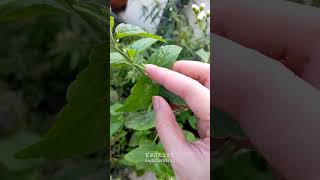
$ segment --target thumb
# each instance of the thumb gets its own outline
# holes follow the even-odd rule
[[[172,154],[177,154],[179,149],[183,149],[187,144],[186,140],[180,127],[176,121],[173,113],[171,108],[164,98],[158,96],[154,96],[153,99],[153,107],[155,112],[156,120],[156,129],[161,142],[163,145],[167,153]]]

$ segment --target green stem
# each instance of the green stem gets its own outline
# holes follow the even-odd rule
[[[205,41],[207,48],[208,51],[210,51],[210,45],[207,38],[206,34],[205,30],[206,32],[206,28],[203,28],[202,23],[201,21],[199,24],[198,24],[201,31],[203,37]]]
[[[140,64],[134,63],[134,65],[135,65],[143,71],[144,71],[144,67]]]
[[[126,60],[126,62],[132,66],[132,67],[136,68],[138,72],[142,75],[146,74],[144,72],[144,67],[143,67],[140,65],[134,62],[133,61],[133,60],[129,58],[127,54],[125,53],[120,49],[114,45],[112,48],[122,55]]]
[[[139,65],[140,64],[133,63],[134,66],[142,75],[146,74],[144,72],[144,68]]]
[[[148,108],[148,111],[151,111],[153,105],[152,104],[151,102]]]
[[[152,144],[156,144],[155,143],[158,138],[158,134],[157,134],[154,139],[152,143]]]
[[[115,47],[115,40],[114,39],[112,30],[110,30],[110,36],[112,47]]]
[[[205,32],[203,32],[204,38],[207,46],[207,50],[210,51],[210,45],[208,39],[206,37]]]

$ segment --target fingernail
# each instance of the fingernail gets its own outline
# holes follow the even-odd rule
[[[148,75],[150,71],[151,72],[154,68],[155,70],[156,66],[152,64],[146,64],[145,66],[144,64],[145,70],[145,71]]]
[[[155,96],[154,95],[152,99],[153,107],[154,111],[157,111],[160,107],[160,102],[161,104],[159,97]]]

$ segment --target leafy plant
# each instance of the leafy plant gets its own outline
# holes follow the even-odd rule
[[[77,154],[85,154],[100,150],[106,147],[105,139],[107,130],[106,131],[106,126],[101,126],[106,117],[105,107],[106,103],[106,79],[105,73],[106,71],[106,63],[105,58],[100,55],[108,49],[103,45],[98,47],[90,56],[90,62],[87,68],[77,76],[77,80],[70,85],[67,98],[69,103],[58,114],[56,123],[41,141],[26,148],[18,153],[16,157],[23,158],[37,158],[41,157],[49,159],[62,159]],[[70,129],[77,128],[70,133]]]
[[[167,99],[169,103],[178,107],[175,111],[180,126],[184,127],[184,133],[186,138],[190,143],[197,139],[194,134],[196,129],[196,120],[191,111],[185,108],[185,103],[180,97],[176,96],[168,91],[163,87],[150,80],[144,73],[144,64],[154,64],[166,68],[170,68],[179,57],[181,58],[182,47],[175,45],[168,45],[162,37],[149,33],[134,25],[122,23],[115,27],[114,17],[110,17],[110,45],[111,49],[110,56],[111,73],[123,72],[128,75],[123,79],[119,79],[118,75],[111,77],[111,83],[114,79],[118,79],[111,84],[111,92],[113,88],[119,91],[123,88],[115,87],[126,78],[131,80],[127,82],[133,82],[130,95],[122,99],[111,100],[112,104],[110,108],[111,120],[111,160],[113,171],[116,171],[116,166],[129,166],[135,169],[138,175],[146,171],[151,171],[155,173],[158,179],[169,179],[175,177],[167,156],[163,157],[154,157],[153,160],[160,160],[162,162],[151,162],[152,160],[148,159],[148,154],[166,154],[161,144],[158,140],[155,129],[155,121],[151,103],[152,96],[159,95]],[[151,48],[154,46],[158,48]]]
[[[194,4],[192,5],[192,9],[195,16],[196,17],[196,21],[195,22],[198,27],[205,42],[208,50],[210,49],[210,44],[208,39],[207,36],[208,23],[207,22],[210,17],[210,10],[204,11],[205,5],[205,3],[201,3],[200,6],[200,8],[198,5]],[[202,48],[203,49],[199,49],[196,53],[204,62],[208,62],[209,60],[210,54]]]
[[[152,81],[144,74],[144,63],[153,64],[171,69],[172,64],[178,59],[187,59],[208,62],[210,56],[209,52],[208,34],[199,38],[194,36],[193,31],[188,22],[187,16],[183,13],[182,9],[189,1],[175,1],[169,0],[165,9],[157,33],[163,35],[163,37],[157,36],[151,37],[150,35],[142,37],[132,33],[125,38],[117,38],[118,27],[132,27],[132,25],[124,24],[119,25],[110,31],[111,41],[110,47],[112,47],[110,56],[111,70],[111,84],[110,91],[115,96],[111,96],[111,105],[110,109],[111,117],[111,172],[114,177],[123,177],[128,166],[134,169],[139,176],[146,171],[151,171],[155,173],[158,179],[167,179],[174,178],[172,169],[169,162],[161,163],[149,163],[147,156],[148,152],[165,153],[158,139],[154,126],[155,126],[151,103],[151,96],[156,95],[163,96],[167,101],[175,107],[176,118],[183,131],[188,142],[192,142],[197,139],[196,120],[192,112],[187,109],[183,100]],[[152,19],[157,12],[147,11],[154,14],[145,13],[145,20]],[[201,21],[203,30],[208,26],[208,19],[207,17]],[[159,6],[156,1],[154,5],[150,8],[159,11]],[[112,26],[114,20],[112,16],[110,19]],[[146,6],[141,10],[147,12]],[[138,26],[133,29],[140,29]],[[165,43],[163,40],[165,36]]]
[[[153,152],[164,153],[163,148],[158,144],[148,141],[147,137],[150,133],[149,129],[153,128],[155,126],[154,115],[150,108],[152,96],[159,94],[159,86],[146,77],[143,66],[145,61],[141,54],[157,41],[166,42],[163,38],[146,32],[139,27],[128,24],[120,24],[113,30],[114,19],[110,16],[110,35],[111,39],[110,44],[112,51],[110,55],[111,59],[111,65],[117,65],[122,64],[130,67],[138,73],[138,79],[131,91],[131,93],[123,105],[115,105],[111,106],[111,129],[112,135],[122,127],[126,127],[135,131],[130,141],[129,145],[135,148],[122,157],[122,163],[127,165],[134,166],[136,170],[150,170],[156,172],[158,177],[166,178],[174,175],[169,163],[168,164],[150,164],[145,161],[145,153],[149,153]],[[170,67],[174,61],[178,58],[181,48],[177,46],[167,45],[160,48],[149,57],[149,62],[155,64],[162,66]],[[133,42],[125,48],[118,42],[125,37],[141,37],[141,39]]]
[[[190,0],[178,0],[180,1],[172,0],[168,0],[166,8],[165,8],[159,25],[157,30],[157,34],[161,34],[167,39],[169,43],[179,44],[183,49],[181,53],[184,59],[197,60],[209,63],[210,55],[209,50],[210,52],[209,34],[208,30],[209,24],[209,18],[207,14],[202,20],[198,20],[197,17],[200,12],[200,7],[197,5],[199,8],[198,12],[193,14],[194,20],[190,21],[185,11],[185,7],[186,7]],[[192,24],[196,24],[197,28],[201,33],[201,37],[195,36],[195,32],[191,25]],[[147,18],[150,16],[146,13]],[[154,5],[155,8],[159,6]]]
[[[138,27],[127,24],[121,24],[115,27],[113,19],[108,19],[109,9],[104,5],[95,1],[75,0],[32,0],[28,1],[6,0],[0,3],[0,21],[26,21],[46,15],[55,15],[59,14],[76,18],[84,24],[91,36],[95,39],[88,66],[81,72],[70,86],[67,95],[68,102],[56,117],[56,122],[46,135],[35,143],[24,148],[17,153],[16,157],[24,159],[38,158],[51,159],[63,159],[79,155],[89,154],[107,150],[106,138],[111,137],[111,163],[119,164],[132,167],[140,174],[146,171],[154,171],[159,179],[171,179],[174,175],[169,163],[151,163],[145,161],[145,154],[150,152],[164,154],[163,148],[159,141],[154,128],[154,115],[152,111],[151,100],[152,95],[160,95],[166,98],[170,103],[179,106],[176,110],[177,120],[184,131],[187,140],[192,143],[196,138],[195,133],[196,121],[191,111],[185,109],[183,100],[151,81],[144,73],[144,64],[149,62],[169,69],[176,59],[186,57],[183,52],[185,46],[179,42],[174,45],[160,44],[167,42],[163,37],[149,33]],[[110,99],[112,103],[110,107],[110,132],[108,132],[108,87],[107,76],[112,76],[110,89],[111,95]],[[108,57],[108,40],[110,36],[111,53]],[[168,157],[161,157],[166,161]],[[108,70],[109,65],[113,68]],[[110,57],[110,64],[107,62]]]

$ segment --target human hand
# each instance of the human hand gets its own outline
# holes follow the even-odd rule
[[[212,64],[213,72],[213,104],[232,115],[239,123],[255,146],[265,157],[273,167],[289,180],[299,180],[303,179],[314,180],[319,179],[320,159],[319,153],[320,149],[319,139],[320,135],[320,114],[319,110],[320,104],[320,26],[319,22],[320,16],[319,9],[314,8],[283,1],[229,0],[213,0],[213,16],[211,29],[214,33],[213,60]]]
[[[168,90],[184,99],[188,106],[198,118],[198,132],[201,138],[201,139],[190,144],[186,141],[181,128],[176,121],[173,112],[171,108],[164,98],[157,96],[153,97],[153,105],[156,116],[156,127],[160,140],[168,154],[172,154],[171,164],[174,170],[177,179],[186,180],[206,180],[210,179],[210,65],[204,63],[193,61],[177,61],[173,67],[173,71],[168,69],[152,65],[145,65],[145,70],[149,77],[156,82],[162,85]]]

